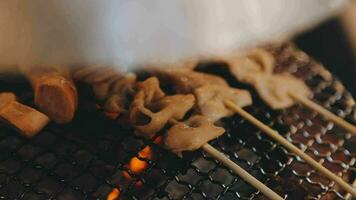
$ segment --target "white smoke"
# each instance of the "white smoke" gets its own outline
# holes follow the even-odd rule
[[[249,46],[285,35],[289,34],[320,21],[345,4],[348,0],[270,0],[266,1],[260,0],[149,0],[106,0],[102,1],[94,0],[34,0],[30,1],[16,0],[0,1],[0,65],[87,65],[100,64],[121,67],[121,71],[144,63],[177,61],[182,59],[220,53]]]

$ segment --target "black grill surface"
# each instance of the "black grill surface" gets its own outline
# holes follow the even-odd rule
[[[214,159],[201,151],[184,153],[182,159],[152,142],[134,134],[133,130],[125,124],[120,124],[106,117],[98,108],[89,90],[84,86],[80,86],[80,105],[78,113],[73,123],[66,125],[49,124],[41,133],[31,139],[26,139],[5,124],[0,123],[0,199],[21,199],[25,200],[50,199],[66,200],[83,199],[107,199],[109,194],[115,191],[119,199],[153,199],[158,200],[181,199],[266,199],[263,195]],[[298,157],[289,152],[239,116],[234,116],[223,121],[224,126],[227,130],[226,134],[210,143],[225,153],[233,160],[269,187],[288,199],[346,199],[351,197],[333,183],[315,171]],[[245,109],[276,130],[332,171],[351,183],[355,180],[355,152],[356,139],[342,129],[309,110],[298,105],[282,111],[274,111],[265,106],[254,93],[254,105]],[[350,95],[336,78],[328,79],[329,74],[318,64],[301,52],[288,45],[269,48],[277,57],[277,72],[288,71],[304,79],[314,92],[314,100],[354,124],[356,120],[356,108]],[[27,82],[20,76],[4,73],[0,78],[0,91],[14,91],[23,103],[32,106],[32,92]],[[147,167],[143,172],[134,174],[128,167],[131,159],[136,156],[147,163]],[[249,88],[236,82],[221,68],[212,68],[210,63],[206,70],[223,76],[233,85],[242,88]],[[140,151],[147,146],[151,147],[152,159],[138,156]]]

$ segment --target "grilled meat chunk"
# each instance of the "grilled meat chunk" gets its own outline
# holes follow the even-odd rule
[[[308,88],[302,80],[300,80],[289,74],[274,74],[276,75],[263,77],[258,81],[257,80],[254,86],[256,90],[259,95],[271,108],[276,109],[280,109],[287,108],[295,104],[295,100],[288,94],[293,93],[299,96],[304,96],[308,97],[311,93],[310,89]]]
[[[250,94],[248,91],[224,86],[216,85],[211,85],[207,84],[194,90],[194,93],[197,100],[197,104],[199,108],[199,112],[213,121],[217,121],[225,117],[230,116],[235,113],[225,106],[224,100],[230,100],[242,107],[244,107],[252,104],[252,99]]]
[[[16,101],[17,98],[16,95],[10,92],[2,92],[4,93],[0,93],[0,110],[4,107],[9,103],[13,101]]]
[[[227,61],[228,66],[231,73],[240,81],[244,83],[252,85],[256,90],[259,95],[271,108],[276,109],[281,109],[286,108],[292,106],[295,102],[290,96],[289,94],[292,93],[298,94],[300,96],[309,96],[311,92],[304,82],[291,75],[286,73],[278,74],[273,74],[274,64],[275,63],[273,55],[262,49],[258,49],[246,57],[233,58]]]
[[[71,122],[75,114],[77,108],[78,98],[76,87],[71,78],[68,72],[65,69],[52,67],[41,68],[43,67],[32,68],[28,67],[23,69],[23,72],[28,79],[32,85],[34,92],[35,99],[34,101],[39,110],[46,114],[53,120],[57,123],[61,124]]]
[[[145,81],[138,84],[138,91],[130,107],[130,111],[129,116],[131,121],[138,131],[145,135],[146,137],[151,138],[160,130],[166,125],[168,121],[172,119],[177,120],[181,120],[189,110],[193,107],[195,100],[194,95],[179,95],[165,96],[164,92],[160,89],[158,79],[153,76]]]
[[[189,69],[183,68],[172,68],[164,69],[156,69],[152,71],[153,75],[158,77],[162,83],[171,85],[175,92],[184,94],[191,93],[197,88],[207,84],[211,84],[218,85],[228,86],[227,82],[223,79],[217,76],[205,73],[193,71]]]
[[[128,112],[129,107],[136,90],[136,75],[134,74],[128,74],[110,84],[110,88],[108,91],[108,93],[104,107],[105,110],[111,112],[115,112],[120,114],[124,114]],[[98,90],[96,93],[98,94],[99,92]],[[95,87],[94,86],[94,90],[95,92]]]
[[[175,153],[179,154],[183,151],[192,151],[198,149],[209,141],[216,138],[220,136],[225,132],[224,128],[215,126],[211,120],[207,116],[195,115],[184,122],[179,122],[171,127],[168,131],[164,138],[164,146]]]
[[[235,57],[228,60],[227,61],[229,68],[230,72],[241,82],[253,85],[262,77],[271,75],[273,72],[275,62],[273,56],[268,52],[262,49],[256,49],[248,55],[244,57]]]
[[[185,94],[190,93],[194,94],[197,100],[198,112],[203,115],[209,117],[213,121],[217,121],[224,117],[227,117],[234,113],[225,107],[224,100],[228,99],[236,103],[241,106],[246,106],[252,104],[252,100],[250,95],[248,91],[237,89],[230,87],[226,81],[220,77],[213,75],[205,73],[198,72],[190,70],[177,68],[178,69],[160,69],[155,72],[158,76],[164,82],[168,82],[172,84],[176,92]]]
[[[118,116],[126,114],[129,108],[129,105],[133,97],[136,90],[136,74],[130,73],[125,75],[117,71],[113,68],[109,67],[97,66],[92,66],[90,67],[85,67],[74,69],[72,73],[73,77],[76,81],[80,81],[91,85],[96,98],[105,102],[103,107],[106,112],[110,112],[118,114]]]
[[[4,120],[15,127],[17,129],[23,134],[28,137],[32,137],[38,133],[41,130],[48,124],[50,120],[47,116],[36,110],[28,106],[27,106],[15,101],[12,101],[9,103],[4,107],[0,110],[0,118]]]

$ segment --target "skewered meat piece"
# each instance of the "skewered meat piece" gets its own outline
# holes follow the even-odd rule
[[[12,101],[9,103],[4,107],[0,110],[0,118],[1,118],[16,128],[27,137],[31,137],[35,135],[41,130],[48,124],[50,120],[47,116],[36,110],[32,108],[22,104],[15,101]]]
[[[230,100],[242,107],[244,107],[252,104],[252,99],[250,94],[247,90],[242,90],[229,87],[223,87],[219,85],[211,85],[207,84],[194,90],[195,97],[196,97],[199,110],[201,114],[207,117],[214,122],[220,120],[221,118],[230,116],[235,113],[229,109],[225,105],[224,100]]]
[[[4,93],[0,93],[0,110],[4,107],[9,103],[13,101],[16,101],[17,98],[16,95],[10,92],[2,92]]]
[[[151,138],[160,130],[164,127],[169,120],[173,119],[177,120],[181,120],[189,110],[193,107],[195,100],[194,95],[179,95],[165,96],[164,92],[160,89],[158,79],[154,77],[151,77],[143,82],[138,84],[138,91],[130,107],[130,111],[129,116],[131,121],[138,131],[145,135],[146,137]]]
[[[106,100],[104,107],[105,110],[111,112],[115,112],[120,114],[129,112],[128,111],[129,105],[130,104],[132,99],[135,92],[136,82],[136,75],[131,73],[124,76],[120,79],[110,84],[109,94]],[[95,88],[95,86],[93,87],[94,91],[98,92]]]
[[[239,81],[252,85],[256,90],[259,95],[271,108],[276,109],[281,109],[286,108],[291,106],[295,103],[294,99],[290,97],[290,93],[298,94],[298,96],[309,96],[311,92],[304,82],[291,75],[286,73],[280,74],[273,74],[274,63],[275,63],[273,55],[262,49],[258,49],[246,57],[240,57],[231,59],[227,61],[228,66],[230,71]]]
[[[310,89],[308,88],[302,80],[300,80],[289,74],[274,74],[276,75],[263,77],[258,81],[256,82],[254,86],[256,90],[260,96],[271,108],[276,109],[281,109],[289,107],[293,105],[296,101],[288,94],[293,93],[299,96],[309,96],[311,93]]]
[[[230,72],[241,82],[254,85],[258,82],[260,78],[264,76],[271,75],[273,72],[275,62],[273,56],[268,52],[262,49],[255,49],[248,55],[244,57],[236,57],[228,60],[229,68]]]
[[[207,116],[213,121],[217,121],[223,117],[227,117],[233,114],[229,109],[225,107],[224,100],[228,99],[243,107],[252,104],[252,99],[248,91],[244,90],[236,89],[229,86],[227,82],[223,79],[217,76],[209,74],[183,69],[178,68],[176,69],[162,69],[155,72],[165,82],[170,82],[178,93],[191,93],[195,95],[197,102],[199,112],[205,116]]]
[[[86,67],[74,69],[72,73],[73,77],[76,81],[81,81],[87,83],[91,85],[94,93],[99,100],[105,101],[104,107],[104,111],[117,113],[120,115],[127,113],[129,105],[135,92],[136,82],[136,74],[131,73],[123,75],[115,70],[114,68],[106,67],[92,66],[94,67]]]
[[[189,69],[181,68],[170,68],[166,69],[162,68],[156,69],[152,71],[152,74],[156,76],[165,84],[171,85],[175,92],[184,94],[191,93],[197,88],[207,84],[212,84],[217,85],[228,86],[228,83],[223,79],[217,76],[205,73],[193,71]]]
[[[35,99],[34,101],[37,107],[44,113],[57,123],[66,123],[71,122],[73,118],[77,108],[78,98],[77,91],[75,86],[71,78],[69,73],[63,68],[48,67],[36,67],[34,68],[28,67],[22,69],[23,72],[28,79],[32,85],[34,92]]]
[[[76,81],[80,81],[91,85],[93,88],[94,93],[99,100],[105,100],[109,95],[110,91],[109,91],[112,84],[123,77],[124,76],[113,69],[114,68],[99,66],[86,66],[88,67],[75,68],[72,72],[73,79]]]
[[[164,138],[164,146],[175,153],[179,154],[183,151],[192,151],[198,149],[209,141],[216,138],[220,136],[225,132],[224,128],[215,126],[211,120],[207,116],[195,115],[184,122],[179,122],[171,127],[165,135]]]

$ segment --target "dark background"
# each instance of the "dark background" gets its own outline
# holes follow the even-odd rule
[[[356,60],[343,28],[338,18],[333,18],[317,27],[295,38],[294,43],[301,49],[320,62],[337,77],[341,80],[346,88],[351,92],[354,97],[356,96]]]

